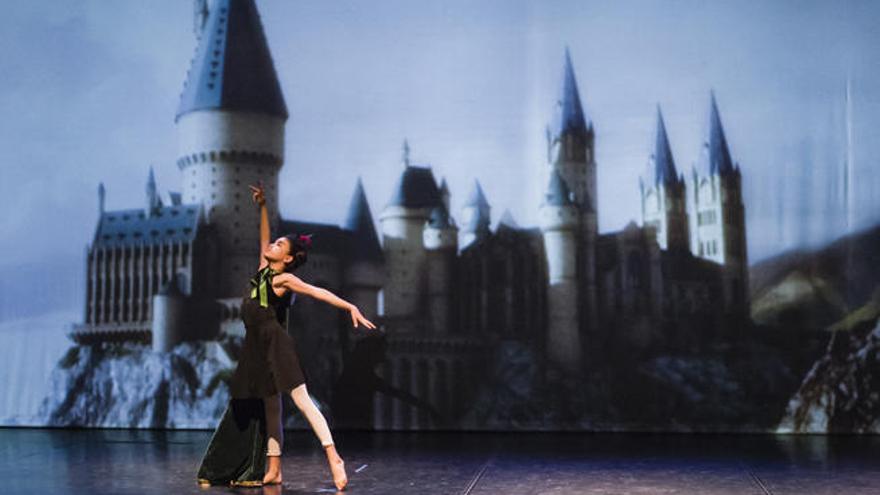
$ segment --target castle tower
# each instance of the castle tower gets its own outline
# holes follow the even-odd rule
[[[373,222],[373,218],[366,197],[361,179],[359,178],[351,201],[345,227],[352,235],[352,243],[347,257],[349,262],[345,269],[343,290],[349,300],[358,307],[368,319],[377,316],[378,293],[384,283],[384,275],[383,271],[384,259],[381,246]]]
[[[561,93],[557,108],[556,122],[547,130],[548,146],[548,161],[550,176],[556,172],[572,195],[571,201],[578,211],[576,262],[578,273],[576,277],[579,284],[579,326],[582,332],[591,332],[597,329],[596,241],[598,236],[596,201],[596,169],[593,126],[585,116],[569,50],[565,49],[565,55]]]
[[[474,180],[474,186],[469,197],[462,210],[462,230],[461,247],[464,248],[476,241],[482,239],[489,233],[490,217],[490,206],[483,192],[478,180]]]
[[[714,94],[711,97],[708,132],[699,161],[692,174],[692,221],[691,250],[696,255],[723,265],[724,280],[723,285],[724,309],[729,312],[746,314],[748,310],[748,266],[744,209],[742,197],[740,166],[732,161]]]
[[[217,248],[223,261],[219,266],[217,297],[238,297],[257,263],[259,254],[259,213],[252,203],[248,185],[262,181],[266,191],[267,206],[273,228],[278,222],[278,173],[283,163],[284,147],[284,127],[288,114],[254,0],[213,0],[202,5],[201,11],[208,10],[199,39],[197,50],[187,77],[176,116],[179,145],[177,162],[183,175],[182,201],[187,204],[199,204],[203,206],[207,222],[216,228],[219,242]]]
[[[643,224],[655,227],[658,245],[663,249],[687,251],[690,245],[684,178],[678,175],[673,158],[661,110],[658,105],[655,149],[649,160],[646,176],[639,180]]]
[[[580,212],[567,186],[558,171],[553,170],[545,194],[545,198],[539,210],[539,223],[542,233],[547,257],[549,286],[547,294],[548,318],[546,345],[548,357],[551,361],[571,372],[579,372],[582,361],[582,344],[580,336],[579,288],[577,259],[578,241],[580,225]]]
[[[423,240],[423,229],[433,209],[443,204],[430,167],[414,167],[410,163],[408,142],[404,141],[404,168],[390,201],[380,215],[383,251],[385,256],[387,276],[384,292],[384,314],[389,317],[415,316],[424,309],[426,252]]]
[[[446,193],[444,203],[432,209],[428,222],[424,225],[423,240],[426,251],[426,284],[428,315],[432,332],[439,334],[448,332],[452,323],[453,307],[455,263],[458,249],[458,229],[449,214],[446,206],[448,199],[448,190],[444,181],[441,185],[441,194],[445,189]]]

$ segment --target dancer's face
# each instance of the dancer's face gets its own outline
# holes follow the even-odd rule
[[[286,264],[290,263],[293,259],[290,252],[291,247],[290,242],[286,237],[279,237],[273,242],[267,245],[267,246],[263,253],[264,257],[270,262],[281,261]]]

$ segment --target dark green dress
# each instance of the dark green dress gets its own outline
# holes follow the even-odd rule
[[[214,485],[260,486],[265,472],[266,444],[267,439],[264,404],[262,399],[232,399],[212,437],[197,474],[198,482]]]
[[[241,305],[241,312],[246,332],[240,357],[230,385],[231,400],[208,446],[198,472],[199,482],[216,485],[260,486],[264,475],[267,437],[263,398],[281,391],[287,391],[306,381],[293,342],[283,326],[291,299],[290,293],[280,298],[272,291],[271,280],[275,273],[266,267],[255,275]]]

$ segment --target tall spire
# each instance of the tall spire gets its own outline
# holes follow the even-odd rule
[[[470,195],[463,208],[464,212],[463,228],[464,232],[477,233],[484,233],[489,230],[490,218],[490,206],[483,192],[478,180],[475,179],[473,188]]]
[[[476,207],[480,209],[489,209],[489,204],[485,197],[480,184],[478,180],[475,179],[474,186],[468,199],[465,206],[469,206]]]
[[[361,178],[359,176],[349,208],[345,228],[353,233],[356,241],[352,255],[358,259],[381,259],[382,253],[381,248],[375,228],[372,215],[366,197]]]
[[[214,0],[203,23],[197,49],[181,97],[176,119],[189,112],[208,109],[221,109],[270,115],[285,118],[289,116],[259,16],[253,0]]]
[[[152,165],[150,166],[147,183],[145,188],[147,205],[146,206],[146,210],[149,217],[160,208],[163,206],[158,190]]]
[[[405,138],[403,142],[402,149],[402,161],[406,167],[410,166],[410,147],[408,143],[408,139]]]
[[[103,214],[105,210],[105,206],[106,190],[103,182],[100,182],[98,188],[99,213]]]
[[[712,175],[722,175],[733,171],[733,165],[721,120],[714,92],[712,90],[711,95],[710,116],[709,129],[707,139],[704,144],[703,163],[703,172]]]
[[[679,178],[676,169],[669,142],[661,109],[659,105],[657,107],[657,122],[655,148],[653,157],[654,161],[652,171],[651,169],[653,185],[658,185],[670,182],[674,182]]]
[[[567,132],[583,132],[587,130],[587,126],[585,117],[581,103],[579,92],[571,59],[569,50],[566,46],[565,55],[562,94],[558,104],[560,115],[558,134],[560,135]]]

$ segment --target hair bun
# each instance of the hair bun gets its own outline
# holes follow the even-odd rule
[[[299,235],[297,239],[300,244],[306,249],[310,249],[311,247],[312,242],[311,237],[312,239],[312,234],[306,234],[304,235]]]

